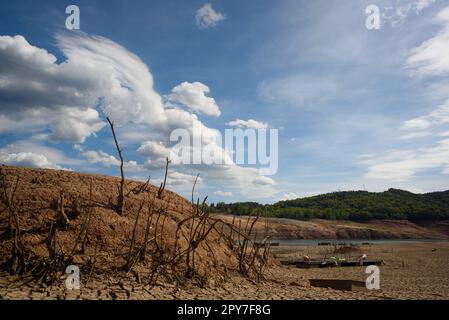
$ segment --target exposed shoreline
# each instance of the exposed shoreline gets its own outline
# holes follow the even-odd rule
[[[221,284],[211,284],[203,288],[194,286],[178,287],[172,284],[160,283],[153,288],[143,284],[139,284],[130,279],[116,278],[112,275],[105,275],[101,277],[95,277],[88,283],[82,282],[81,290],[66,291],[62,284],[47,287],[36,286],[32,283],[1,273],[0,278],[0,299],[30,299],[47,300],[64,299],[73,300],[77,299],[134,300],[212,299],[217,300],[226,299],[237,300],[241,299],[324,300],[359,299],[374,300],[419,299],[419,300],[436,299],[449,300],[449,278],[447,274],[447,261],[449,261],[449,241],[439,242],[416,242],[409,244],[379,244],[365,248],[369,257],[379,257],[385,260],[385,265],[381,266],[381,290],[347,291],[311,287],[308,280],[312,278],[329,279],[347,279],[363,281],[367,276],[363,267],[301,269],[290,266],[274,266],[268,270],[266,280],[260,283],[255,283],[239,277],[231,277]],[[307,252],[310,255],[320,255],[323,248],[298,246],[293,248],[279,248],[284,256],[288,255],[299,256]]]
[[[430,222],[425,225],[417,224],[407,220],[374,220],[366,222],[341,221],[316,219],[306,221],[289,219],[267,218],[260,218],[255,225],[255,230],[261,235],[265,233],[266,221],[268,225],[268,234],[272,239],[283,240],[341,240],[362,239],[366,240],[383,239],[400,239],[421,240],[425,239],[438,240],[444,240],[449,239],[449,221],[440,221]],[[244,227],[248,218],[247,216],[235,217],[234,225],[239,225],[240,221]],[[215,215],[216,218],[220,218],[227,222],[231,223],[235,216],[223,215]]]

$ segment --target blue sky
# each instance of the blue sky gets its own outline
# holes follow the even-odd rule
[[[201,173],[200,194],[209,196],[210,201],[255,201],[268,202],[340,190],[360,190],[380,191],[393,187],[419,192],[449,189],[449,83],[449,1],[437,0],[343,1],[135,1],[39,1],[0,2],[0,162],[13,165],[57,168],[118,175],[117,159],[108,128],[104,124],[105,114],[118,121],[118,132],[128,163],[128,177],[144,180],[149,174],[158,183],[162,175],[161,159],[169,131],[196,120],[213,133],[233,126],[228,124],[240,118],[247,127],[250,119],[279,131],[279,170],[275,176],[261,177],[255,170],[239,165],[223,168],[207,166],[172,166],[170,188],[188,196],[196,172]],[[81,10],[81,31],[65,30],[65,7],[75,3]],[[382,13],[380,30],[368,30],[365,26],[365,7],[376,4]],[[198,99],[189,103],[181,99],[189,94]],[[203,13],[203,25],[196,20],[199,12]]]

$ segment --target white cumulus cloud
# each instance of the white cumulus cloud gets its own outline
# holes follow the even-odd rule
[[[30,152],[26,152],[12,153],[10,154],[0,151],[0,162],[4,164],[10,165],[30,167],[44,168],[53,169],[61,169],[68,170],[61,167],[51,162],[47,157],[43,155]]]
[[[170,155],[170,150],[161,143],[159,143],[152,141],[148,141],[143,143],[142,143],[140,147],[139,146],[138,151],[141,155],[146,156],[166,157]]]
[[[89,151],[85,151],[80,154],[90,163],[99,164],[105,167],[110,167],[114,166],[116,167],[120,166],[120,161],[115,157],[101,150],[97,151]],[[135,161],[131,160],[132,161],[125,161],[124,166],[125,170],[132,172],[144,171],[144,168]]]
[[[216,26],[217,24],[225,19],[225,15],[214,10],[211,4],[209,3],[208,3],[203,6],[199,8],[196,14],[196,21],[197,25],[200,29],[204,29]]]
[[[118,166],[120,165],[120,161],[118,159],[113,156],[106,153],[100,150],[98,151],[87,151],[82,153],[82,157],[83,155],[89,163],[99,163],[106,167],[114,166]]]
[[[167,185],[175,186],[178,185],[184,185],[191,186],[195,183],[196,176],[191,175],[173,171],[171,172],[170,172],[167,178]],[[201,184],[203,181],[202,177],[198,177],[197,184]]]
[[[190,110],[194,112],[203,113],[210,116],[219,117],[221,114],[220,109],[216,102],[214,98],[206,96],[210,91],[209,87],[204,84],[200,82],[188,83],[190,82],[184,82],[179,85],[173,88],[171,93],[168,97],[169,102],[178,105],[185,106]]]

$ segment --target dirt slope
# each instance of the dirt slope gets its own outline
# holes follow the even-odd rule
[[[83,174],[74,172],[39,169],[31,169],[2,166],[2,171],[5,178],[7,193],[10,194],[17,176],[19,182],[17,187],[15,205],[18,209],[20,228],[27,255],[33,258],[42,258],[49,257],[48,239],[51,227],[54,223],[61,191],[64,193],[64,210],[70,221],[69,227],[58,229],[56,250],[67,255],[72,251],[85,224],[87,213],[91,210],[91,220],[88,226],[86,249],[85,253],[80,253],[80,240],[74,258],[74,263],[89,266],[94,265],[96,271],[109,272],[122,269],[127,260],[134,227],[139,207],[143,205],[136,229],[136,248],[143,246],[150,201],[154,199],[153,212],[160,209],[164,212],[157,223],[157,214],[153,213],[147,261],[141,264],[137,263],[134,270],[144,273],[149,271],[148,265],[155,265],[148,260],[150,256],[159,256],[166,261],[175,256],[175,240],[179,223],[193,213],[191,202],[170,191],[164,191],[161,201],[156,196],[158,188],[150,186],[149,191],[137,195],[131,192],[126,201],[126,215],[120,216],[114,210],[119,179],[110,176]],[[223,280],[225,275],[237,265],[236,259],[215,228],[199,246],[194,257],[195,269],[196,274],[203,279],[214,279]],[[11,255],[13,239],[8,227],[8,211],[3,200],[0,204],[0,263],[5,263]],[[182,225],[178,234],[178,243],[177,252],[186,251],[188,235],[196,224],[189,222]],[[142,183],[127,181],[127,191],[142,185]],[[185,261],[181,258],[178,264],[171,267],[180,269],[184,268]],[[163,275],[168,275],[174,270],[163,270]],[[92,197],[89,201],[89,190],[92,182]],[[0,192],[4,191],[0,185]]]
[[[350,221],[336,221],[315,219],[307,221],[303,221],[288,219],[264,218],[257,222],[255,227],[258,232],[262,233],[265,227],[265,221],[268,221],[269,234],[275,239],[447,239],[449,235],[449,225],[447,221],[437,222],[427,226],[419,226],[410,221],[402,220],[376,220],[365,223],[358,223]],[[248,217],[239,217],[233,222],[238,225],[241,218],[243,227],[246,223]],[[217,215],[217,217],[231,223],[233,216]]]
[[[449,221],[445,220],[447,221],[435,221],[423,224],[421,225],[424,227],[428,229],[433,230],[436,232],[441,233],[449,237]]]

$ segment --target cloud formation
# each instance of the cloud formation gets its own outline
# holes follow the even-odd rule
[[[420,130],[427,129],[434,126],[442,124],[449,123],[449,100],[443,104],[433,111],[426,115],[405,121],[401,127],[401,129],[408,130],[412,129],[416,129]]]
[[[164,146],[161,142],[159,143],[152,141],[148,141],[143,143],[142,143],[140,147],[138,149],[139,154],[143,156],[147,156],[151,157],[155,156],[159,158],[161,157],[165,157],[169,156],[170,152],[170,149]]]
[[[1,131],[13,131],[17,128],[24,130],[34,130],[40,126],[47,126],[50,130],[49,137],[56,141],[84,142],[86,138],[99,131],[104,125],[100,119],[97,111],[91,108],[95,103],[97,98],[88,95],[88,83],[76,75],[82,76],[80,72],[74,70],[73,65],[70,61],[60,64],[56,64],[56,57],[45,50],[32,46],[21,36],[0,36],[0,99],[2,103],[0,107],[0,121],[3,125]]]
[[[207,148],[216,156],[222,158],[225,165],[213,166],[205,164],[198,167],[204,180],[211,184],[228,181],[243,192],[270,196],[275,193],[273,179],[260,177],[257,169],[240,167],[234,163],[218,142],[219,132],[206,126],[195,113],[219,117],[220,110],[214,98],[207,96],[211,89],[199,82],[184,82],[174,88],[168,96],[166,105],[160,94],[155,91],[153,77],[149,69],[140,59],[125,48],[106,38],[78,33],[57,35],[57,45],[67,59],[59,64],[55,56],[28,43],[22,36],[10,37],[0,37],[0,98],[3,103],[0,108],[1,132],[29,132],[31,138],[42,141],[49,138],[54,142],[66,142],[79,144],[76,149],[83,160],[69,161],[63,157],[48,157],[48,149],[37,152],[23,148],[2,149],[2,162],[15,163],[27,163],[31,165],[58,168],[65,161],[79,166],[88,163],[109,167],[120,164],[116,157],[100,150],[84,151],[82,144],[105,127],[105,123],[101,119],[101,112],[113,119],[117,126],[119,136],[123,132],[126,140],[141,145],[135,151],[144,158],[143,166],[134,160],[126,162],[127,171],[139,172],[147,168],[160,169],[164,166],[167,153],[175,143],[170,140],[170,134],[176,129],[184,129],[193,137],[199,133],[192,128],[200,128],[200,141],[202,149]],[[181,172],[187,166],[179,165],[170,181],[171,185],[192,184],[191,177]],[[192,155],[200,151],[191,149]],[[257,188],[247,188],[253,185]]]
[[[197,25],[200,29],[204,29],[216,26],[217,24],[225,19],[225,15],[216,11],[213,9],[211,4],[209,2],[197,10],[196,17],[196,21]]]
[[[72,35],[57,35],[57,44],[67,58],[65,62],[58,64],[55,56],[42,49],[32,46],[21,36],[0,36],[0,97],[2,104],[0,111],[2,122],[6,123],[9,130],[15,130],[13,124],[25,129],[39,126],[43,129],[48,128],[50,132],[49,137],[54,140],[76,143],[82,143],[105,126],[96,108],[100,103],[104,108],[105,113],[119,124],[127,122],[157,124],[165,121],[164,109],[161,97],[153,89],[153,79],[147,67],[140,59],[117,44],[105,38],[80,34]]]
[[[76,159],[72,159],[66,156],[64,153],[57,149],[26,140],[19,140],[0,149],[0,163],[11,165],[30,167],[44,168],[64,170],[72,170],[65,166],[79,165],[81,161]]]
[[[440,168],[441,174],[448,174],[449,162],[449,139],[444,139],[429,147],[421,148],[414,150],[393,150],[379,158],[371,159],[361,162],[369,165],[368,171],[365,176],[367,179],[379,179],[388,180],[394,182],[400,182],[409,180],[414,177],[419,173],[431,169],[436,169]]]
[[[424,42],[418,47],[412,50],[411,54],[406,62],[406,66],[411,70],[413,74],[420,77],[431,76],[440,76],[449,75],[449,6],[443,10],[435,17],[434,21],[442,26],[441,31],[435,36]]]
[[[167,179],[167,184],[171,186],[182,185],[186,185],[191,186],[193,185],[196,178],[196,176],[191,175],[173,171],[171,171],[168,176]],[[197,185],[203,183],[203,179],[200,177],[198,177],[197,181]]]
[[[47,168],[54,169],[65,169],[48,160],[47,157],[41,154],[37,154],[29,152],[9,153],[0,152],[0,162],[9,165],[21,166],[28,167]]]
[[[251,129],[267,129],[268,127],[268,123],[260,122],[252,119],[246,120],[237,119],[227,123],[228,126],[240,128]]]
[[[218,190],[214,192],[215,195],[223,197],[232,197],[233,195],[233,193],[231,192]]]
[[[105,167],[118,166],[120,165],[120,161],[116,158],[113,156],[106,153],[101,150],[97,151],[87,151],[82,153],[82,157],[83,155],[89,163],[93,163],[94,164],[99,163]]]
[[[383,20],[388,22],[394,27],[403,24],[411,14],[419,15],[422,11],[436,2],[436,0],[397,0],[397,6],[387,6],[383,8],[382,17]]]
[[[440,170],[441,174],[449,174],[449,140],[445,132],[435,133],[440,125],[449,123],[449,98],[428,114],[404,121],[399,129],[410,132],[401,136],[401,140],[410,140],[419,138],[430,137],[440,139],[428,146],[408,150],[391,150],[382,156],[361,161],[369,166],[365,177],[371,179],[380,179],[398,182],[410,180],[426,170]],[[441,11],[433,21],[443,26],[439,33],[412,50],[410,55],[406,62],[407,67],[411,70],[411,76],[435,80],[438,86],[440,80],[446,81],[449,74],[449,6]]]
[[[180,105],[185,107],[194,112],[203,113],[210,116],[219,117],[221,114],[219,107],[216,102],[214,98],[208,97],[205,95],[210,93],[209,87],[202,83],[198,82],[191,83],[187,82],[184,82],[179,85],[173,88],[171,93],[168,97],[169,102],[175,105]]]
[[[296,199],[301,198],[301,195],[299,193],[289,192],[288,193],[284,193],[280,200],[281,201],[292,200]]]

